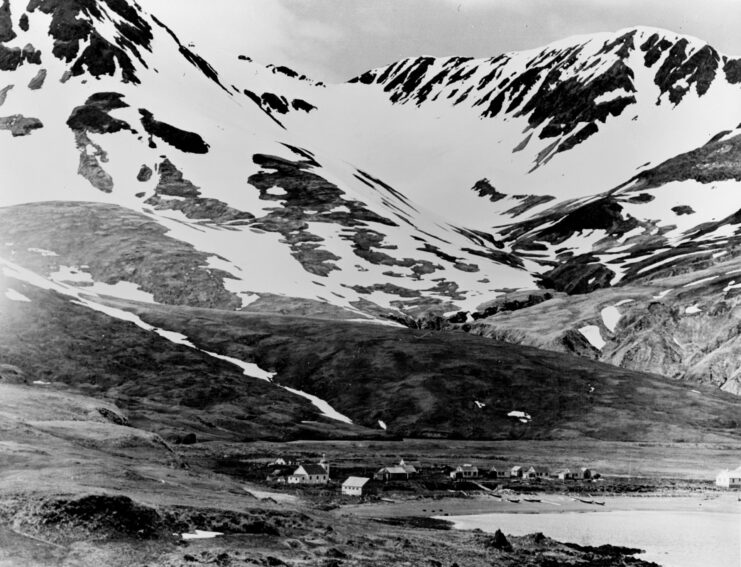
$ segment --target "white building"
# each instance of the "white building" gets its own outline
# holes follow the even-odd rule
[[[727,470],[721,471],[716,478],[716,485],[725,488],[741,488],[741,467],[739,467],[733,471]]]
[[[477,467],[470,464],[464,464],[459,466],[454,470],[450,472],[450,477],[454,479],[465,479],[478,478],[479,474],[479,471]]]
[[[299,466],[287,479],[288,484],[327,484],[329,481],[329,467],[322,464],[305,464]]]
[[[368,483],[370,479],[365,477],[361,477],[349,476],[343,483],[341,487],[341,491],[343,495],[362,497],[364,486]]]

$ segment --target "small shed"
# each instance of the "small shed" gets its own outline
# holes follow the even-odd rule
[[[521,478],[523,477],[524,472],[524,468],[521,466],[513,466],[510,470],[510,477]]]
[[[479,474],[479,470],[476,466],[469,464],[458,465],[450,474],[450,477],[454,479],[471,479],[478,478]]]
[[[370,478],[350,476],[343,483],[341,487],[341,491],[343,495],[354,496],[359,497],[363,495],[364,486],[370,481]]]
[[[576,477],[580,479],[588,479],[592,478],[594,474],[592,470],[586,467],[581,467]]]

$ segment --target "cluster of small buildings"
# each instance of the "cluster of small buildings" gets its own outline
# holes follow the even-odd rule
[[[517,478],[529,480],[552,478],[556,478],[560,480],[587,480],[600,477],[596,472],[586,467],[582,467],[577,470],[563,469],[551,473],[547,467],[541,466],[531,466],[529,467],[517,465],[510,468],[492,466],[487,470],[482,470],[475,466],[470,464],[458,465],[454,470],[450,472],[450,477],[454,479],[461,480],[483,478]]]
[[[497,479],[517,479],[532,480],[553,478],[564,481],[571,480],[586,480],[600,477],[592,470],[584,466],[577,470],[563,469],[551,473],[546,466],[514,466],[510,468],[493,466],[485,470],[471,464],[461,464],[451,470],[447,467],[449,477],[454,480]],[[280,458],[269,464],[277,468],[268,476],[267,480],[292,485],[327,485],[330,481],[330,465],[323,456],[319,463],[300,463]],[[371,477],[350,476],[343,482],[341,488],[342,494],[350,496],[362,496],[367,490],[368,484],[371,480],[380,482],[409,481],[419,474],[417,468],[401,459],[397,464],[381,467]]]

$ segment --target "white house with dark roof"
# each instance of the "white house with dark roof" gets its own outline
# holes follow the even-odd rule
[[[365,485],[371,480],[369,478],[363,477],[349,476],[343,483],[341,487],[341,491],[343,495],[354,496],[358,497],[362,496]]]
[[[741,488],[741,466],[734,470],[724,470],[719,473],[716,478],[716,485],[725,488]]]
[[[548,468],[541,466],[530,466],[524,474],[524,478],[531,479],[542,478],[546,478],[548,475]]]
[[[291,475],[287,479],[288,484],[327,484],[329,481],[329,467],[325,464],[314,464],[312,463],[299,465]]]
[[[450,474],[450,477],[454,479],[469,479],[478,478],[479,474],[479,470],[476,466],[469,464],[458,465]]]

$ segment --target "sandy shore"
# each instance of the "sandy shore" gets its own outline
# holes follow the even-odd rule
[[[595,497],[602,505],[584,503],[569,496],[550,494],[534,494],[526,496],[540,502],[529,502],[524,500],[522,496],[509,496],[509,498],[519,498],[519,502],[508,501],[507,496],[500,498],[484,494],[463,498],[415,499],[343,506],[338,510],[344,514],[350,514],[361,517],[436,516],[455,516],[494,513],[541,513],[649,510],[654,511],[693,511],[708,510],[718,512],[741,512],[741,504],[738,493],[709,493],[692,495],[668,496],[664,494],[645,496],[617,496]]]

